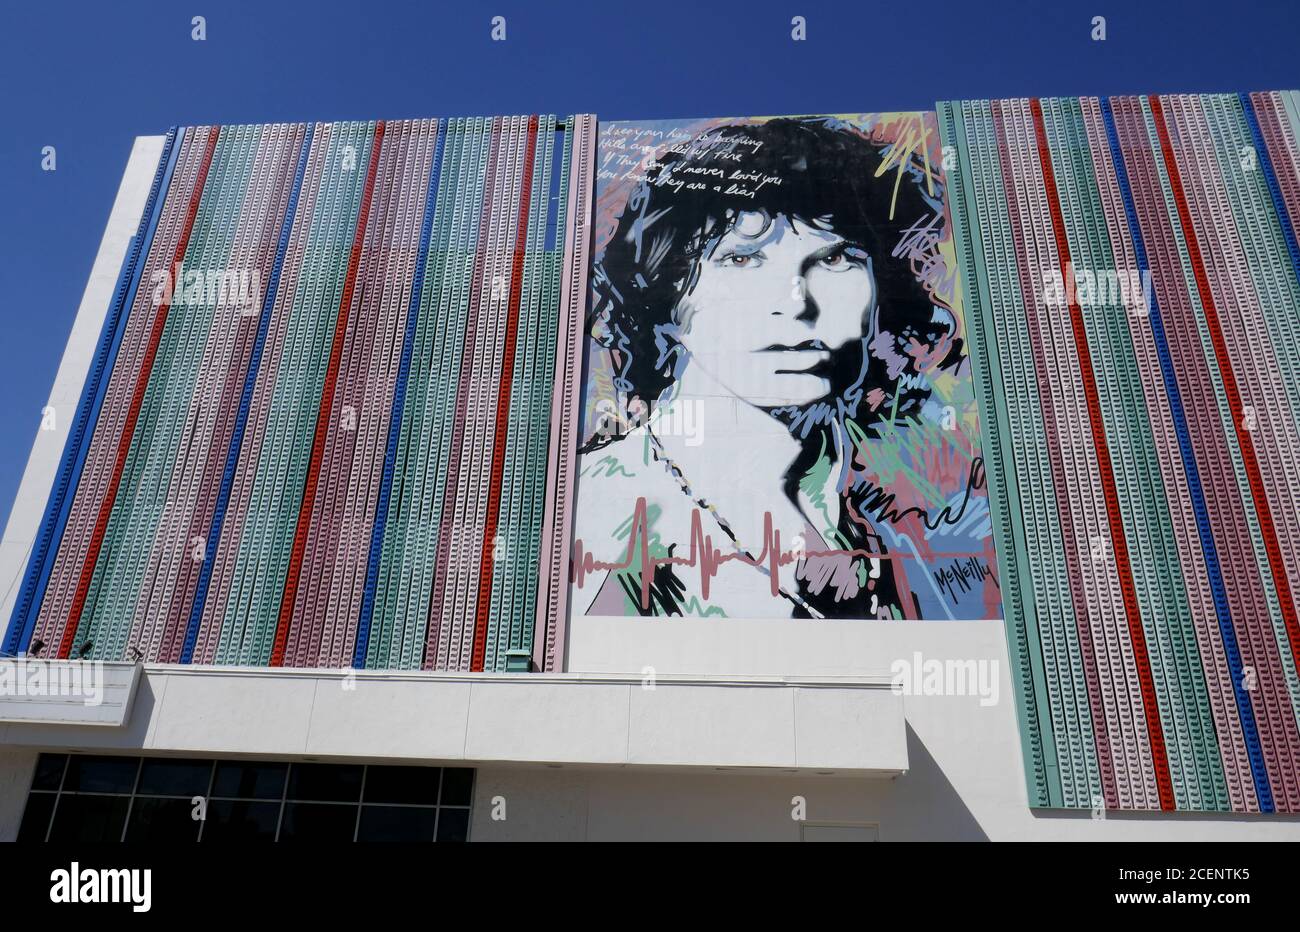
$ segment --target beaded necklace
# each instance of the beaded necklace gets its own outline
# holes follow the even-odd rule
[[[681,467],[669,456],[659,440],[651,431],[647,430],[645,435],[650,439],[651,452],[655,459],[667,467],[682,491],[693,504],[707,512],[716,524],[730,539],[737,552],[746,557],[754,567],[764,574],[768,575],[751,551],[742,544],[725,518],[712,503],[693,493]],[[778,582],[778,591],[780,595],[795,605],[802,608],[815,618],[825,618],[824,614],[809,604],[796,594],[790,592]]]

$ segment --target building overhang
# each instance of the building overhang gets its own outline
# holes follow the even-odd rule
[[[27,697],[0,696],[0,744],[42,748],[194,755],[271,756],[479,764],[640,767],[812,772],[841,775],[895,776],[908,770],[903,699],[886,682],[844,678],[727,677],[590,674],[451,674],[414,672],[278,669],[124,664],[140,671],[129,707],[117,728],[77,720],[35,721],[21,709]]]
[[[0,659],[0,730],[8,723],[115,728],[124,726],[129,720],[131,705],[143,671],[139,664],[123,662],[88,662],[24,657]]]

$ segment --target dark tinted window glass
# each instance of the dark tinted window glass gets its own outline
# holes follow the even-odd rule
[[[354,802],[359,800],[363,768],[359,765],[309,764],[294,764],[291,769],[288,798],[296,800],[340,801]]]
[[[324,841],[467,841],[474,777],[473,769],[408,766],[393,767],[331,764],[227,761],[175,758],[130,758],[106,755],[42,754],[38,760],[18,834],[19,841],[83,842],[90,841],[237,841]],[[206,821],[195,818],[195,796],[206,799]]]
[[[440,842],[462,842],[467,840],[469,817],[469,809],[440,809],[436,840]]]
[[[141,841],[192,842],[197,840],[199,823],[194,817],[194,807],[189,799],[136,797],[131,808],[126,837],[126,841]]]
[[[50,817],[54,807],[56,795],[51,793],[33,793],[29,795],[17,838],[18,842],[44,842],[49,825]]]
[[[214,800],[209,803],[201,837],[203,841],[274,841],[280,808],[280,802],[251,802],[228,800]]]
[[[38,761],[33,780],[32,789],[39,790],[59,790],[67,755],[41,754]]]
[[[65,792],[110,792],[131,793],[139,766],[139,758],[115,757],[85,757],[71,754],[63,788]]]
[[[357,806],[305,803],[286,803],[280,829],[280,841],[350,842],[353,838],[357,816]]]
[[[397,807],[365,805],[362,810],[357,837],[358,841],[428,842],[433,841],[437,811],[433,808]]]
[[[462,768],[445,768],[443,774],[441,800],[441,805],[458,805],[469,806],[471,802],[472,788],[474,770]]]
[[[207,795],[212,767],[211,760],[167,759],[145,759],[142,766],[139,782],[136,793],[148,795],[169,795],[189,797]]]
[[[56,842],[120,842],[129,802],[129,796],[77,796],[64,794],[60,797],[55,814],[49,840]]]
[[[439,781],[439,768],[410,766],[412,767],[370,767],[366,773],[365,798],[367,802],[417,804],[435,805],[437,801]]]
[[[288,765],[284,763],[261,763],[230,761],[219,761],[217,767],[212,792],[214,797],[238,797],[264,799],[282,799]]]

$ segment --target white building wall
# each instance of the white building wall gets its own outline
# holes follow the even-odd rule
[[[31,749],[0,747],[0,842],[13,842],[16,838],[39,753]]]
[[[985,801],[979,818],[932,759],[917,760],[917,747],[910,748],[916,765],[907,775],[889,779],[744,774],[558,770],[479,769],[477,777],[470,841],[627,841],[708,840],[799,841],[806,827],[828,824],[878,827],[878,840],[1238,841],[1293,841],[1300,838],[1296,819],[1264,816],[1110,814],[1103,820],[1093,820],[1088,812],[1030,812],[1018,783],[1009,785],[1007,798],[1019,797],[1018,807],[991,807]],[[807,822],[792,819],[792,797],[805,797]],[[505,800],[505,821],[493,821],[493,801],[498,797]]]
[[[790,797],[801,794],[809,798],[808,819],[879,823],[881,840],[948,838],[1007,840],[1300,840],[1300,816],[1138,813],[1110,813],[1096,821],[1089,812],[1029,809],[1005,632],[1000,622],[890,622],[729,619],[640,619],[591,617],[571,620],[568,665],[573,672],[638,672],[649,666],[659,675],[763,675],[889,678],[895,660],[983,661],[997,664],[996,700],[986,705],[977,695],[905,695],[909,772],[892,780],[835,778],[776,778],[717,776],[645,778],[629,774],[596,774],[576,780],[585,790],[591,838],[618,827],[630,837],[697,836],[748,812],[764,820],[750,829],[775,839],[790,837]],[[479,798],[497,782],[522,792],[518,776],[480,773]],[[685,797],[697,792],[717,797],[705,820],[698,821]],[[494,837],[481,803],[474,811],[475,838]],[[682,810],[667,805],[674,793],[682,798]]]

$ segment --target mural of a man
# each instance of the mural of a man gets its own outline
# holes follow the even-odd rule
[[[891,125],[830,117],[714,121],[686,132],[648,133],[657,143],[623,185],[601,182],[600,203],[611,221],[598,248],[589,331],[592,340],[574,553],[575,611],[591,614],[664,614],[826,618],[983,618],[1000,614],[983,472],[951,264],[941,180],[928,163],[931,126],[913,114]],[[606,164],[636,136],[615,126],[601,142]]]

